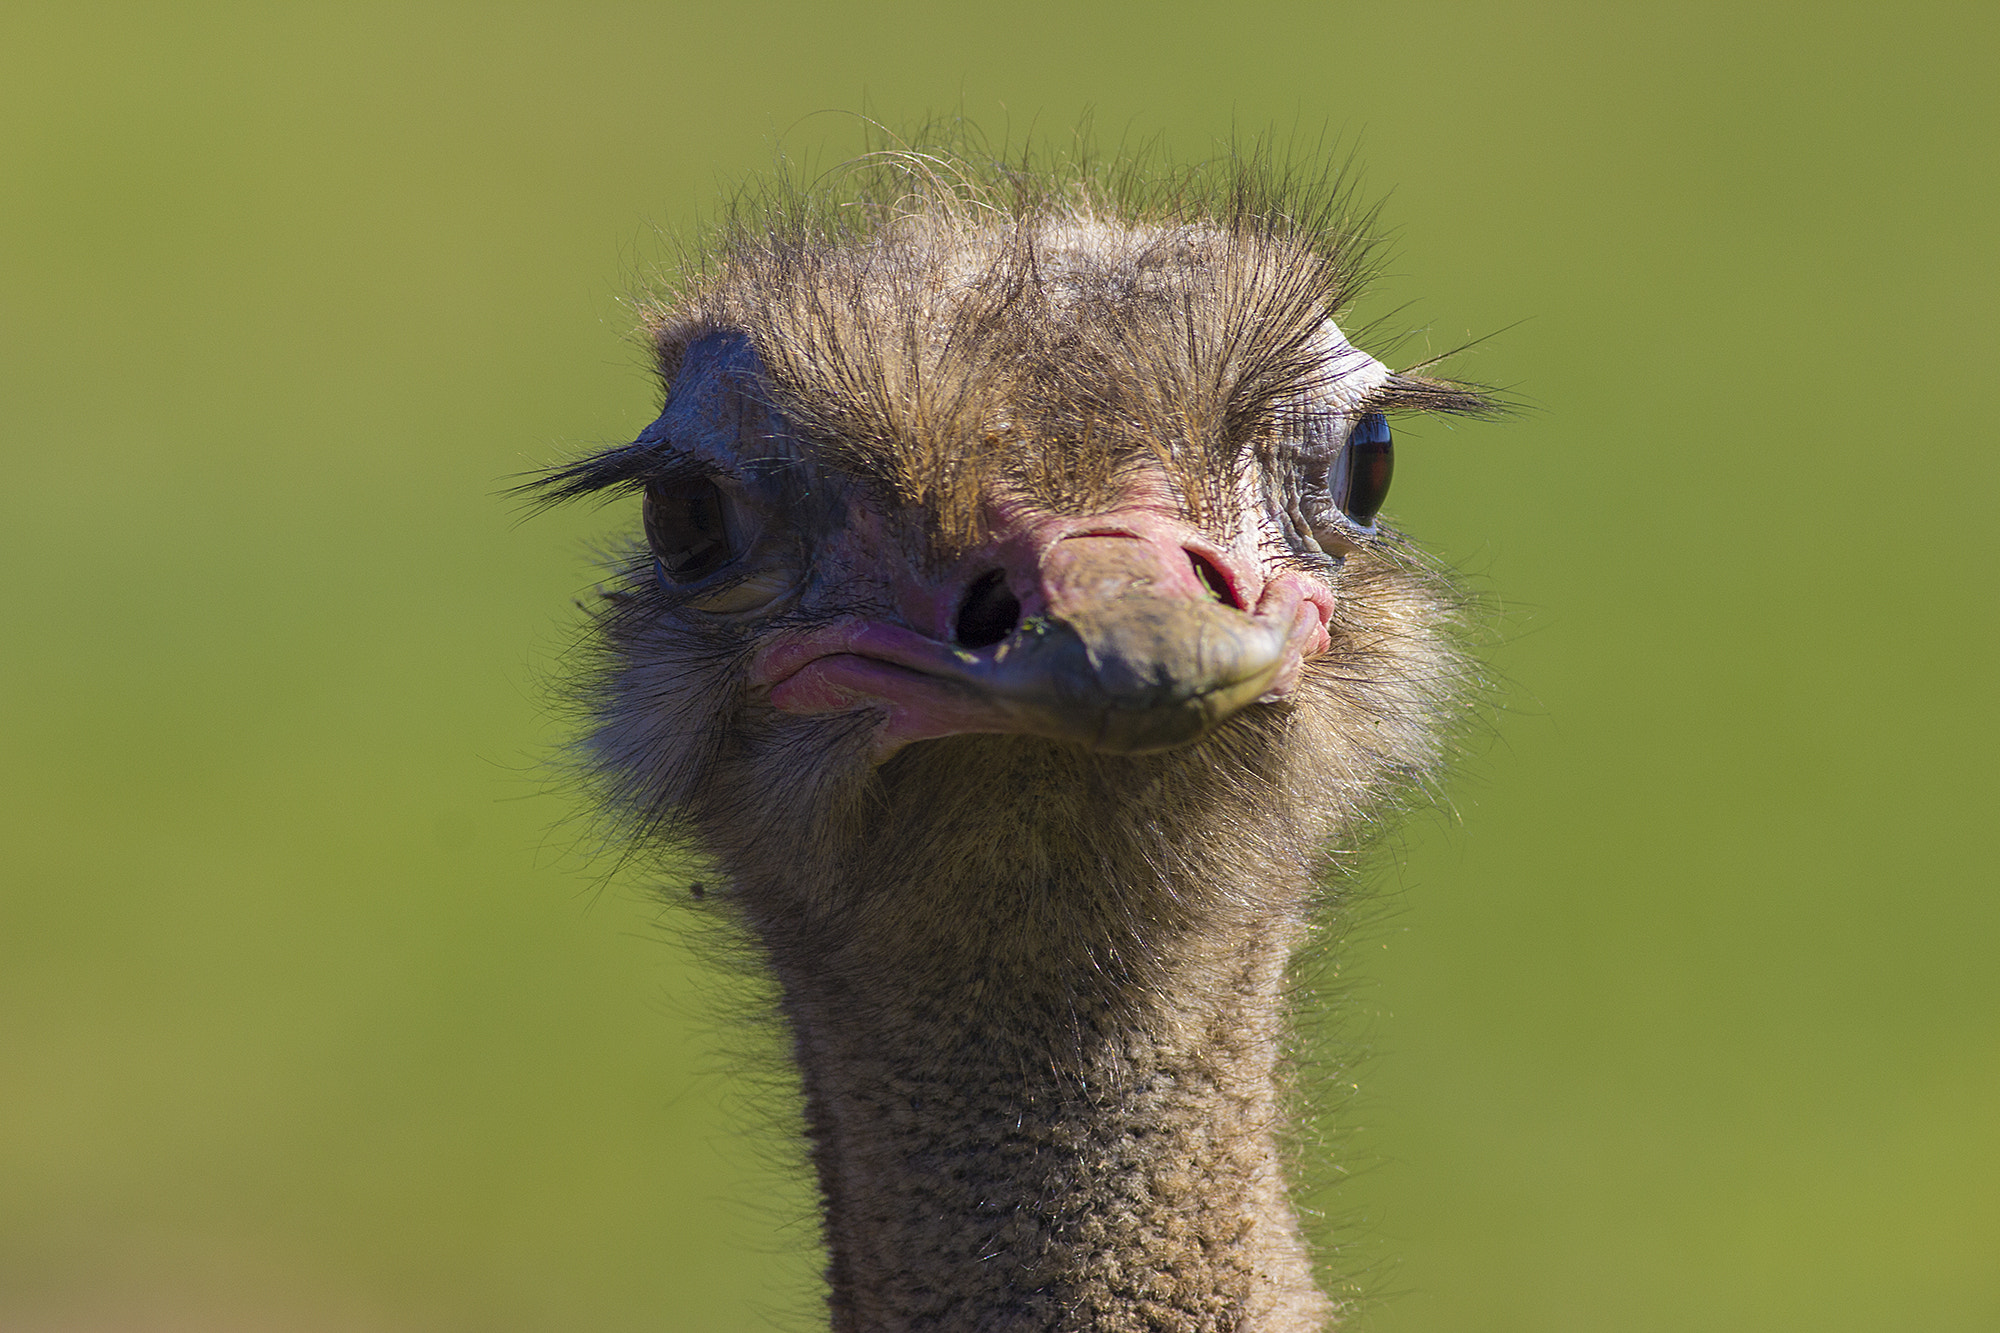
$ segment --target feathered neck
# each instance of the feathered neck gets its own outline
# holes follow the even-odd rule
[[[1096,758],[1039,741],[980,740],[917,747],[892,764],[854,814],[840,855],[823,852],[809,882],[739,878],[736,891],[777,977],[803,1080],[813,1156],[824,1198],[833,1328],[849,1333],[895,1330],[1322,1329],[1330,1318],[1284,1188],[1277,1137],[1285,1121],[1277,1087],[1286,967],[1310,912],[1312,819],[1288,828],[1284,800],[1247,814],[1214,775],[1229,765]]]

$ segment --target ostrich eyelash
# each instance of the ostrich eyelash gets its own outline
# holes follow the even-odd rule
[[[582,497],[638,488],[650,482],[715,477],[721,474],[715,468],[675,450],[670,441],[642,438],[630,444],[592,455],[570,465],[553,468],[515,487],[513,493],[528,497],[532,511],[539,512]]]
[[[1436,380],[1421,375],[1406,372],[1394,374],[1373,389],[1351,410],[1356,417],[1371,413],[1385,414],[1410,413],[1489,417],[1503,414],[1508,408],[1490,388],[1458,382]]]

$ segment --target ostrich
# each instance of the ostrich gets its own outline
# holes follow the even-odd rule
[[[640,306],[665,405],[633,443],[550,471],[534,484],[543,501],[635,492],[644,534],[619,556],[597,607],[585,763],[599,796],[640,845],[702,856],[719,885],[701,904],[732,922],[770,973],[798,1072],[823,1213],[830,1325],[837,1330],[1301,1330],[1326,1328],[1340,1310],[1318,1287],[1282,1170],[1287,966],[1326,905],[1333,872],[1383,806],[1434,771],[1465,683],[1448,589],[1378,514],[1391,474],[1390,412],[1485,410],[1475,389],[1384,367],[1336,327],[1366,265],[1366,224],[1339,187],[1243,161],[1143,182],[1137,172],[1032,171],[900,150],[861,160],[829,194],[779,189],[735,211],[671,293]]]

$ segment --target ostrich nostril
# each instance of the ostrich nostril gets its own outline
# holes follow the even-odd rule
[[[962,646],[975,649],[991,646],[1002,641],[1015,629],[1020,617],[1020,603],[1008,587],[1004,573],[994,569],[975,581],[961,606],[955,628],[955,637]]]
[[[1197,576],[1213,597],[1224,605],[1241,610],[1242,606],[1228,578],[1217,566],[1197,552],[1189,551],[1188,556]]]

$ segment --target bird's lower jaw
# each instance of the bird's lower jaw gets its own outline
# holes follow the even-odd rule
[[[988,734],[1032,735],[1077,744],[1103,753],[1138,754],[1167,750],[1196,741],[1259,699],[1274,702],[1283,692],[1275,689],[1285,664],[1276,659],[1250,674],[1171,701],[1123,704],[1115,700],[1057,702],[1008,698],[877,659],[842,652],[814,660],[771,690],[771,704],[781,712],[810,715],[875,710],[883,717],[872,738],[871,757],[878,764],[914,742],[959,735]]]

